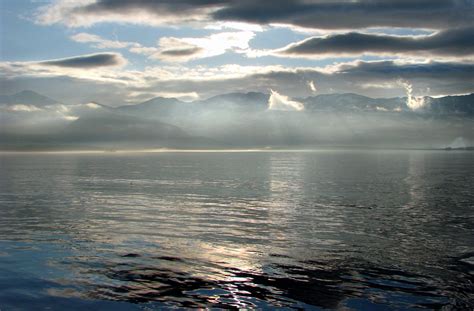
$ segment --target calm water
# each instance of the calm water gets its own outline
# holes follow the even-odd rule
[[[0,154],[0,310],[51,309],[55,310],[94,309],[158,309],[170,307],[356,309],[473,309],[474,255],[474,152],[419,151],[319,151],[313,152],[208,153]]]

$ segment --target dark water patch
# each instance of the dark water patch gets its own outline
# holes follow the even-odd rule
[[[129,258],[133,258],[140,257],[140,255],[135,253],[130,253],[120,256],[122,257]]]
[[[151,257],[154,259],[162,260],[166,261],[177,262],[184,262],[184,260],[180,258],[169,256],[160,256],[156,257]]]
[[[213,277],[201,273],[167,268],[163,266],[161,261],[157,261],[155,266],[144,265],[141,259],[149,256],[138,256],[136,262],[102,263],[99,269],[97,263],[82,271],[87,275],[101,275],[107,278],[101,284],[87,283],[87,297],[138,304],[155,303],[165,303],[170,306],[181,307],[249,308],[266,306],[298,308],[302,306],[312,306],[325,309],[336,309],[355,299],[371,301],[376,305],[384,305],[396,296],[398,302],[390,302],[401,308],[428,308],[450,305],[450,295],[439,284],[437,280],[411,272],[390,268],[375,267],[371,263],[348,259],[344,261],[317,261],[318,266],[310,266],[308,261],[293,265],[272,264],[257,271],[249,271],[221,266],[219,275]],[[87,268],[87,263],[82,264]]]

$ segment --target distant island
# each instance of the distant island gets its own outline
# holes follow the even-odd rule
[[[447,151],[456,150],[463,150],[474,151],[474,146],[470,146],[468,147],[447,147],[443,149]]]

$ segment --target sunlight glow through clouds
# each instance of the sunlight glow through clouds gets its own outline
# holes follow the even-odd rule
[[[249,41],[256,35],[250,31],[241,31],[239,32],[224,32],[210,35],[206,37],[196,38],[186,38],[164,37],[159,40],[159,49],[157,53],[151,55],[151,58],[172,62],[174,61],[183,62],[198,58],[203,58],[215,56],[223,54],[227,51],[231,51],[242,52],[249,48]]]
[[[122,49],[127,48],[131,53],[140,54],[147,56],[151,59],[160,60],[167,62],[186,62],[195,59],[211,57],[223,54],[230,50],[239,53],[249,53],[249,41],[255,37],[254,31],[238,31],[236,32],[224,32],[212,34],[204,37],[186,37],[182,38],[174,37],[161,37],[158,42],[157,46],[144,46],[139,43],[114,40],[109,40],[93,34],[83,32],[70,36],[71,40],[82,43],[90,43],[93,48],[102,49]]]

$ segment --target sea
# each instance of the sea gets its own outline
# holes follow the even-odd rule
[[[423,309],[474,310],[474,152],[433,150],[273,150],[210,151],[41,153],[15,152],[0,154],[0,310],[154,310],[187,308],[349,310],[418,310]]]

